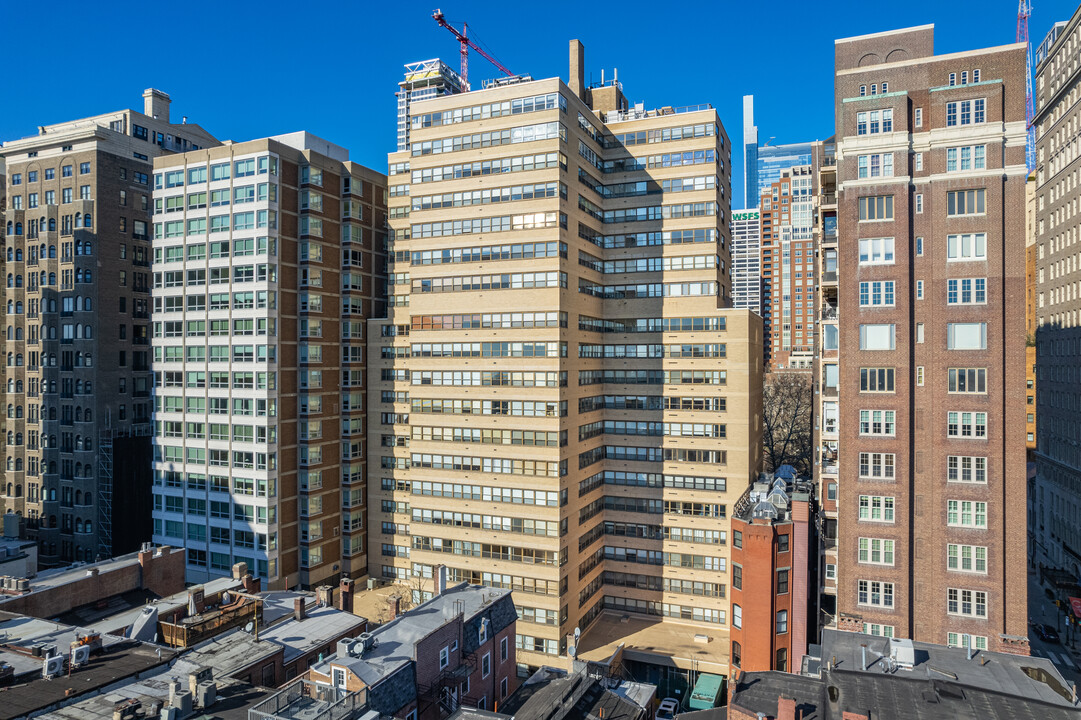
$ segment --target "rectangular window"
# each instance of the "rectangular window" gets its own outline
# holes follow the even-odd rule
[[[963,572],[987,574],[987,547],[979,546],[953,544],[947,544],[948,569]]]
[[[894,238],[890,237],[888,238],[872,238],[859,240],[860,265],[881,264],[894,264]]]
[[[894,281],[866,281],[859,284],[860,307],[892,307],[895,303],[895,285]]]
[[[894,216],[893,201],[893,196],[867,196],[859,198],[860,221],[892,220]]]
[[[947,457],[947,481],[954,482],[979,483],[983,484],[987,483],[987,458],[978,456],[951,456]]]
[[[959,305],[986,304],[986,278],[964,278],[960,279],[948,279],[947,286],[947,301],[949,305]]]
[[[986,393],[986,382],[987,372],[986,368],[949,368],[949,393],[972,393],[981,394]]]
[[[874,538],[858,538],[859,564],[874,564],[892,566],[894,562],[894,540]]]
[[[987,528],[987,503],[975,501],[947,500],[947,524],[954,527]]]
[[[985,189],[951,191],[947,192],[947,216],[978,215],[985,214]]]
[[[882,479],[891,480],[895,479],[895,457],[893,453],[860,452],[860,478]]]
[[[987,592],[961,589],[948,588],[948,596],[947,609],[949,614],[981,618],[987,618]]]
[[[922,108],[915,108],[914,113],[914,126],[918,128],[923,126],[923,117]]]
[[[860,435],[871,436],[894,436],[896,428],[895,419],[895,411],[891,410],[860,410]]]
[[[878,154],[862,155],[858,156],[858,178],[893,177],[893,153],[883,153]]]
[[[947,127],[984,123],[986,119],[986,99],[981,99],[947,102],[946,109]]]
[[[891,350],[895,349],[895,326],[892,324],[860,324],[860,350]]]
[[[923,195],[919,193],[914,196],[915,204],[915,214],[923,214]]]
[[[987,323],[947,323],[947,347],[951,350],[985,350],[987,346]]]
[[[947,150],[947,172],[960,172],[974,170],[981,170],[986,168],[986,145],[949,148]]]
[[[949,411],[947,415],[948,423],[948,437],[978,439],[987,439],[987,413],[979,412]]]
[[[878,496],[860,495],[859,500],[859,521],[894,523],[894,496]]]
[[[895,391],[895,368],[860,368],[861,392],[880,392],[891,393]]]
[[[882,582],[878,581],[858,580],[858,604],[879,607],[892,608],[894,604],[894,587],[893,583]]]

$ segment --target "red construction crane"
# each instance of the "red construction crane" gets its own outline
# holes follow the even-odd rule
[[[450,24],[445,18],[441,10],[437,9],[432,16],[440,26],[451,32],[460,43],[460,53],[461,61],[460,74],[464,84],[468,87],[468,58],[469,48],[473,49],[507,76],[515,76],[513,73],[492,56],[467,37],[468,26],[465,22],[461,31]]]

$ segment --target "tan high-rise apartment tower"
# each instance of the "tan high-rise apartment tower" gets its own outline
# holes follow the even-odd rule
[[[430,592],[440,564],[451,578],[513,589],[519,612],[519,662],[550,665],[573,648],[581,659],[606,658],[625,641],[624,661],[652,666],[655,678],[684,678],[692,670],[728,673],[728,627],[739,620],[727,603],[729,511],[760,467],[762,328],[758,315],[731,308],[730,144],[714,110],[707,106],[651,110],[629,106],[616,79],[586,87],[581,43],[571,42],[571,81],[506,79],[483,90],[418,102],[411,107],[410,147],[390,156],[390,318],[371,322],[370,342],[370,574],[413,586],[418,600]]]

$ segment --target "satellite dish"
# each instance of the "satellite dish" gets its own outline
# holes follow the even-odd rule
[[[249,621],[245,626],[244,630],[248,633],[252,633],[254,626],[253,622]]]
[[[580,627],[576,626],[573,632],[574,637],[576,646],[578,643],[578,641],[581,635],[581,632]]]

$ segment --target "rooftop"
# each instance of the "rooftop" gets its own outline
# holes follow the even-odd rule
[[[357,634],[365,629],[367,624],[367,619],[330,607],[314,606],[305,610],[305,619],[301,622],[289,619],[260,630],[259,637],[261,642],[267,641],[284,647],[284,663],[290,663],[295,659],[324,645],[331,641],[343,636]],[[272,596],[286,593],[267,593]]]
[[[374,646],[361,657],[337,658],[337,663],[348,667],[367,685],[374,685],[410,661],[417,659],[412,656],[417,642],[444,625],[458,614],[462,614],[466,621],[501,598],[510,594],[509,590],[489,588],[461,583],[444,591],[426,602],[375,629],[372,633],[375,640]],[[330,674],[325,661],[315,668],[324,674]]]
[[[62,701],[88,693],[168,662],[175,654],[172,650],[108,635],[100,636],[101,649],[92,653],[84,666],[67,669],[64,675],[52,680],[43,679],[44,656],[33,656],[34,646],[55,647],[57,655],[68,656],[72,641],[93,634],[93,631],[40,619],[0,612],[0,661],[13,669],[14,684],[5,687],[0,705],[0,719],[14,718],[47,708]]]
[[[711,672],[727,670],[729,659],[727,644],[718,635],[725,631],[719,627],[704,637],[699,626],[684,625],[677,622],[604,611],[583,634],[578,645],[577,658],[584,661],[605,662],[623,646],[624,657],[652,663],[661,663],[690,669],[696,662],[699,670]]]
[[[281,645],[263,639],[262,631],[258,641],[251,635],[240,629],[236,629],[196,645],[183,655],[178,665],[183,665],[185,674],[201,668],[212,668],[215,678],[225,677],[244,669],[266,661],[281,651]]]
[[[655,692],[655,686],[647,686],[654,691],[645,695],[645,704],[638,704],[624,695],[606,689],[599,679],[591,677],[582,671],[571,674],[551,668],[541,668],[500,705],[500,712],[517,720],[558,720],[562,718],[604,718],[608,720],[635,720],[643,715]]]

